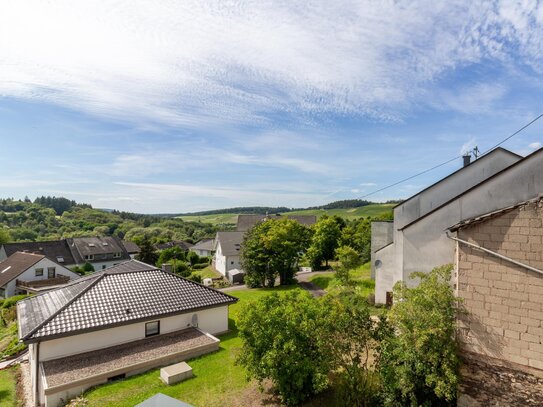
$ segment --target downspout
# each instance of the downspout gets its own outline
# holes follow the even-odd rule
[[[543,275],[543,270],[538,269],[529,265],[525,264],[511,258],[485,248],[473,243],[451,236],[446,231],[446,235],[448,238],[471,247],[482,251],[519,266],[529,270]]]
[[[39,406],[40,404],[39,400],[40,392],[40,388],[39,367],[39,357],[40,341],[36,342],[36,354],[35,375],[36,381],[35,396],[34,406]]]

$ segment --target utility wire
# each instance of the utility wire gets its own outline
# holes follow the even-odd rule
[[[408,177],[379,189],[364,195],[359,198],[362,199],[405,182],[443,166],[462,157],[462,155],[459,155],[433,167],[430,168]],[[487,154],[501,145],[530,126],[543,117],[543,113],[542,113],[525,125],[489,149],[484,152],[481,156]]]

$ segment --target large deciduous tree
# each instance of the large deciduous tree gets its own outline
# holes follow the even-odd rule
[[[312,268],[316,269],[320,268],[322,262],[326,262],[326,266],[328,266],[328,261],[334,259],[335,251],[338,246],[341,233],[340,225],[335,218],[324,215],[317,222],[314,226],[314,233],[311,240],[311,244],[307,252],[307,258]]]
[[[258,223],[246,233],[241,251],[241,262],[246,275],[246,283],[252,287],[268,286],[273,287],[277,276],[279,276],[281,285],[288,284],[292,281],[298,260],[306,249],[310,238],[310,230],[296,221],[284,218],[277,220],[271,219]]]

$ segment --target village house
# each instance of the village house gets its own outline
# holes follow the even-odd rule
[[[191,250],[189,251],[195,252],[198,256],[203,257],[213,256],[215,239],[202,239],[189,249]]]
[[[409,277],[413,272],[428,272],[437,266],[454,262],[454,243],[444,235],[446,228],[467,216],[473,216],[513,204],[517,198],[509,192],[511,188],[524,190],[519,192],[519,197],[533,198],[539,194],[543,189],[529,183],[537,173],[537,169],[543,162],[539,151],[524,159],[520,156],[502,148],[498,148],[470,163],[467,156],[464,161],[464,167],[397,205],[394,209],[394,221],[380,223],[372,226],[372,272],[375,276],[375,299],[377,303],[391,303],[393,285],[400,280],[410,285],[415,284]]]
[[[63,266],[54,262],[43,255],[21,252],[17,252],[0,262],[0,299],[22,294],[35,293],[65,284],[72,280],[78,279],[80,276]]]
[[[16,252],[26,252],[30,253],[41,254],[53,261],[66,267],[70,267],[81,266],[88,262],[97,270],[101,270],[131,259],[139,252],[139,248],[136,244],[111,236],[106,236],[102,237],[83,237],[64,239],[56,241],[5,243],[0,248],[0,261],[5,259]]]
[[[236,302],[236,298],[135,260],[131,260],[121,264],[79,279],[63,287],[30,297],[16,304],[20,339],[29,346],[29,364],[34,400],[34,405],[56,406],[80,394],[88,388],[118,378],[133,375],[150,369],[175,363],[217,350],[219,342],[215,335],[228,331],[228,306]]]
[[[226,232],[218,232],[214,241],[214,249],[215,253],[214,258],[214,266],[216,270],[224,276],[228,277],[228,271],[236,269],[241,269],[240,253],[241,247],[245,233],[244,231],[228,231]]]
[[[167,249],[174,248],[172,247],[177,247],[181,249],[185,252],[188,252],[191,247],[193,247],[193,244],[183,240],[176,240],[178,241],[173,241],[162,243],[157,244],[156,243],[155,248],[160,251]]]

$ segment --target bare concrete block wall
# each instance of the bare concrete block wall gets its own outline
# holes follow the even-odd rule
[[[458,296],[464,299],[464,305],[469,314],[459,317],[459,337],[462,349],[537,369],[543,369],[543,275],[526,269],[476,249],[472,249],[460,243],[458,255]],[[543,269],[543,209],[540,204],[532,203],[459,231],[459,238],[469,241],[539,269]]]

